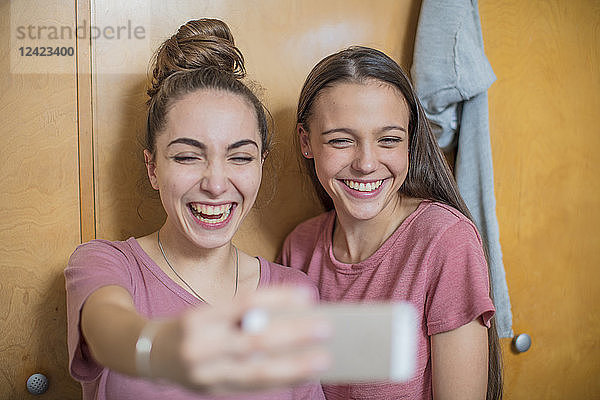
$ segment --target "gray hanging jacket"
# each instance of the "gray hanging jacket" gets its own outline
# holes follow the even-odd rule
[[[454,174],[461,194],[471,212],[489,253],[491,282],[496,310],[496,322],[500,337],[512,337],[512,315],[500,245],[498,224],[496,215],[491,147],[489,130],[487,90],[496,78],[484,52],[477,0],[423,0],[418,25],[411,73],[417,94],[425,109],[441,148],[446,151],[456,149],[456,154]]]

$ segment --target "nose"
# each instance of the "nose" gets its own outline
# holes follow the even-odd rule
[[[357,148],[354,159],[351,165],[353,169],[362,174],[366,175],[374,172],[377,168],[378,163],[376,154],[374,149],[369,145],[365,144]]]
[[[208,164],[205,170],[202,178],[200,184],[200,189],[205,192],[211,197],[217,197],[224,193],[227,189],[228,180],[226,173],[225,168],[222,164],[213,161]]]

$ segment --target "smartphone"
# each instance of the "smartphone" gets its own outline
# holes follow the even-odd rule
[[[383,381],[402,382],[411,378],[414,372],[416,360],[416,340],[417,336],[416,313],[412,304],[399,302],[401,303],[323,303],[310,311],[278,313],[268,316],[262,311],[247,314],[242,327],[247,331],[257,332],[263,329],[271,318],[293,318],[311,316],[316,316],[330,321],[333,327],[333,334],[326,344],[333,358],[332,368],[321,375],[321,381],[328,383],[350,383]]]
[[[401,382],[408,380],[413,376],[416,362],[416,314],[413,306],[407,303],[330,304],[322,304],[316,311],[332,322],[334,329],[333,337],[327,343],[333,357],[332,368],[323,374],[321,378],[322,382],[333,383],[386,381]]]

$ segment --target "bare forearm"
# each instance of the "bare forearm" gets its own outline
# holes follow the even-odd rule
[[[136,375],[135,360],[135,345],[140,332],[146,321],[135,309],[132,303],[128,301],[129,294],[124,289],[116,287],[104,287],[93,293],[84,304],[81,317],[81,327],[83,335],[95,360],[104,366],[124,374]],[[110,302],[104,299],[111,298]]]
[[[147,375],[152,378],[165,378],[189,386],[190,384],[183,366],[179,346],[181,339],[180,329],[177,320],[159,320],[149,321],[138,313],[134,306],[129,294],[125,289],[117,287],[105,287],[92,294],[84,306],[82,313],[81,328],[86,341],[95,360],[102,365],[112,370],[125,374],[135,376]],[[154,332],[150,339],[152,343],[150,354],[144,362],[144,371],[139,371],[136,362],[136,346],[141,334],[150,322],[155,325]]]

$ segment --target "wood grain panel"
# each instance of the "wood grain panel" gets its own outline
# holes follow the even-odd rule
[[[221,18],[231,27],[238,45],[244,54],[250,79],[260,83],[264,90],[262,96],[273,115],[276,129],[275,148],[266,166],[260,195],[255,210],[250,214],[236,237],[236,243],[250,253],[274,258],[286,234],[299,222],[319,212],[314,200],[302,192],[308,191],[300,176],[291,142],[295,110],[300,87],[313,65],[324,56],[353,44],[361,44],[379,48],[394,57],[409,69],[420,1],[381,0],[373,2],[336,0],[324,2],[318,0],[285,2],[270,0],[261,2],[217,1],[182,1],[174,8],[167,3],[151,2],[150,48],[154,49],[183,23],[192,18],[207,17]],[[147,53],[142,65],[125,63],[121,74],[102,74],[105,64],[110,63],[111,52],[95,58],[97,75],[96,112],[96,151],[97,215],[98,237],[117,239],[141,235],[158,228],[164,217],[162,208],[147,186],[140,148],[145,124],[144,93],[146,65],[151,53]],[[135,21],[135,12],[121,8],[120,13],[129,13]]]
[[[47,374],[51,386],[45,396],[49,399],[69,398],[74,399],[80,396],[78,385],[68,375],[67,367],[65,294],[63,273],[68,257],[80,240],[79,217],[76,106],[76,84],[73,58],[66,57],[60,61],[67,72],[61,75],[48,73],[33,74],[9,73],[10,58],[16,55],[16,44],[10,44],[11,15],[10,2],[0,2],[0,9],[0,93],[0,130],[0,276],[0,399],[24,399],[33,397],[26,391],[26,379],[35,372]],[[58,10],[40,3],[37,12],[75,26],[73,7],[64,7]],[[32,17],[31,24],[38,22]],[[75,46],[74,40],[67,45]]]
[[[600,301],[600,167],[598,153],[600,146],[600,129],[597,116],[600,105],[600,3],[596,1],[525,1],[513,0],[503,1],[481,0],[480,7],[484,39],[487,53],[498,79],[489,92],[490,117],[498,214],[505,265],[512,303],[515,333],[528,332],[533,338],[532,348],[526,353],[516,354],[511,351],[509,341],[504,342],[507,399],[585,399],[600,398],[600,350],[598,308]]]

